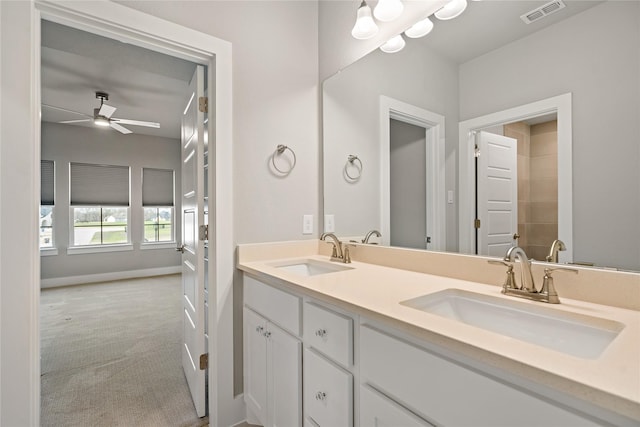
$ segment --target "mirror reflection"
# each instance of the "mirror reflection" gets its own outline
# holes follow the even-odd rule
[[[392,55],[376,50],[323,83],[324,178],[324,207],[337,235],[359,241],[371,230],[381,230],[382,237],[371,236],[370,242],[425,249],[503,256],[505,248],[518,243],[536,260],[545,260],[550,254],[552,242],[560,238],[567,248],[559,253],[559,261],[640,271],[640,184],[638,138],[640,130],[640,3],[621,1],[565,1],[566,7],[543,20],[526,25],[519,16],[545,3],[537,1],[512,1],[504,2],[471,2],[463,15],[452,21],[436,22],[433,31],[423,39],[408,40],[405,49]],[[513,178],[502,177],[498,189],[483,190],[482,171],[475,163],[497,158],[475,149],[482,135],[511,138],[514,149],[508,158]],[[498,120],[501,114],[561,96],[569,96],[569,116],[560,116],[554,108]],[[510,197],[511,213],[491,216],[496,211],[491,200],[503,202]],[[346,179],[344,171],[359,173],[357,181]],[[349,164],[349,156],[356,156],[362,165]],[[559,136],[568,134],[567,144]],[[503,241],[490,240],[500,234]]]

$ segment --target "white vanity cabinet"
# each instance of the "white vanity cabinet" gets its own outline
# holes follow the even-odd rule
[[[278,290],[253,279],[245,275],[244,339],[244,364],[245,368],[244,397],[248,408],[264,427],[279,426],[302,426],[302,343],[295,331],[300,331],[300,298]]]
[[[360,367],[361,381],[366,388],[372,388],[380,392],[377,397],[390,400],[389,405],[404,407],[405,412],[410,410],[436,425],[451,426],[564,426],[596,426],[602,423],[566,409],[516,387],[413,344],[366,325],[360,327]],[[366,421],[374,416],[367,412],[367,407],[371,408],[367,395],[363,393],[362,402],[361,425],[369,425]],[[406,413],[396,419],[386,419],[388,425],[405,425]]]

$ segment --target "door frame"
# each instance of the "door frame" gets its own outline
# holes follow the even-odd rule
[[[386,96],[381,95],[379,107],[380,145],[381,195],[380,212],[381,224],[382,244],[390,245],[391,210],[390,203],[390,118],[421,127],[425,129],[426,157],[426,167],[427,233],[433,238],[428,250],[444,251],[446,246],[445,179],[445,117],[427,110]]]
[[[474,226],[476,197],[474,176],[475,172],[475,133],[481,129],[528,119],[551,113],[557,113],[558,137],[558,236],[566,245],[567,250],[560,253],[560,263],[573,262],[572,190],[572,93],[567,93],[560,95],[486,115],[459,122],[459,143],[458,147],[459,165],[459,253],[475,254],[475,230]]]
[[[208,88],[215,88],[215,101],[208,103],[215,106],[215,120],[208,120],[208,130],[215,155],[208,156],[216,162],[211,165],[214,172],[209,174],[209,188],[216,203],[210,213],[210,233],[217,238],[210,247],[210,259],[214,264],[209,270],[210,295],[215,297],[209,307],[209,398],[210,426],[225,425],[242,420],[242,397],[234,397],[233,384],[233,353],[220,350],[233,347],[232,301],[224,296],[232,292],[234,267],[232,179],[232,45],[226,41],[109,1],[79,2],[56,2],[49,0],[35,0],[11,7],[11,11],[27,28],[19,35],[28,38],[30,70],[17,83],[29,88],[29,100],[21,100],[27,108],[19,112],[16,127],[21,123],[30,123],[32,131],[22,132],[23,138],[16,142],[29,152],[28,164],[23,165],[23,173],[34,175],[35,180],[20,200],[29,200],[21,214],[29,218],[37,218],[39,194],[40,132],[40,104],[41,100],[40,75],[40,21],[44,19],[188,60],[208,67]],[[17,296],[13,304],[21,306],[27,313],[28,321],[18,329],[22,336],[18,343],[25,351],[21,360],[11,359],[17,374],[12,378],[2,375],[3,390],[9,380],[20,380],[22,393],[16,393],[9,418],[19,416],[33,426],[40,425],[40,357],[39,334],[40,254],[37,243],[36,231],[24,230],[23,242],[13,242],[15,249],[10,256],[24,259],[26,265],[35,267],[26,272],[11,272],[15,283],[24,283],[26,291]],[[8,255],[2,254],[2,264],[8,261]],[[2,324],[3,338],[8,327]]]

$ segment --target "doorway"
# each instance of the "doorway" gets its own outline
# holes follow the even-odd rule
[[[209,370],[209,384],[214,384],[215,389],[210,394],[210,408],[216,424],[218,419],[239,419],[240,403],[234,396],[232,381],[217,379],[233,368],[233,355],[219,349],[232,347],[231,301],[219,300],[219,295],[227,295],[231,290],[233,271],[233,243],[232,230],[231,155],[231,44],[222,40],[133,10],[115,3],[72,2],[63,4],[44,2],[26,3],[3,7],[3,23],[9,24],[5,29],[14,31],[15,52],[8,49],[7,54],[19,58],[18,48],[23,51],[20,65],[14,64],[16,71],[10,75],[16,86],[15,96],[23,102],[24,108],[16,109],[10,122],[3,122],[3,133],[21,135],[6,143],[23,153],[15,156],[20,161],[21,170],[3,170],[3,179],[20,181],[25,175],[37,177],[40,166],[39,133],[40,89],[38,59],[40,55],[39,38],[40,19],[44,19],[125,41],[197,62],[209,67],[208,88],[215,88],[215,100],[209,103],[211,109],[216,109],[215,124],[210,120],[207,126],[216,162],[209,175],[209,181],[220,183],[215,192],[215,214],[209,224],[216,236],[216,251],[212,254],[217,268],[209,273],[210,292],[216,296],[215,303],[210,304],[209,323],[211,333],[209,351],[214,353],[214,363]],[[14,239],[12,254],[2,254],[3,276],[13,283],[25,283],[21,291],[2,297],[11,297],[11,302],[22,315],[15,316],[25,320],[10,326],[3,324],[3,337],[10,338],[2,344],[12,348],[24,348],[23,357],[11,360],[12,373],[2,377],[3,385],[22,384],[5,400],[7,411],[3,411],[3,420],[25,420],[17,424],[39,425],[39,347],[38,343],[39,269],[38,230],[28,231],[28,223],[36,224],[39,215],[38,200],[40,190],[35,181],[25,192],[11,197],[7,202],[26,207],[18,213],[26,219],[14,223],[22,237]],[[10,258],[23,260],[15,268],[3,269],[9,264]]]
[[[572,177],[571,156],[572,151],[571,134],[571,94],[565,94],[469,120],[460,123],[459,158],[460,213],[459,233],[460,239],[459,244],[461,253],[488,255],[497,255],[493,253],[483,253],[479,247],[478,219],[487,213],[486,206],[480,206],[476,190],[476,163],[478,154],[482,156],[477,150],[477,136],[482,130],[517,137],[521,127],[539,124],[552,120],[555,136],[555,159],[542,158],[549,168],[555,169],[553,175],[555,180],[550,191],[556,197],[557,207],[557,237],[565,243],[566,250],[561,253],[561,262],[573,262],[572,240],[572,200],[571,181]],[[513,244],[526,244],[526,237],[521,241],[520,227],[524,231],[526,224],[521,215],[517,225],[511,227],[517,229],[513,234]],[[529,248],[539,260],[545,250],[541,245],[530,245]],[[519,183],[519,193],[526,193]],[[522,163],[521,157],[517,162]]]
[[[379,124],[380,122],[381,193],[380,204],[382,243],[386,245],[392,244],[392,195],[398,192],[392,192],[392,157],[391,126],[392,120],[398,128],[408,124],[413,135],[422,134],[423,138],[419,138],[424,148],[409,144],[421,151],[422,160],[415,167],[425,166],[421,178],[405,174],[402,179],[402,183],[413,183],[417,180],[421,180],[418,186],[424,190],[424,200],[420,194],[421,201],[417,202],[420,206],[420,215],[411,215],[425,232],[420,237],[422,249],[437,250],[444,250],[446,245],[445,210],[445,192],[444,161],[445,121],[444,116],[386,96],[380,96]],[[395,201],[396,216],[403,207],[403,201]],[[403,239],[402,244],[418,245],[417,241],[409,242]],[[397,174],[394,182],[399,183],[399,178]],[[401,234],[409,235],[410,231]],[[395,171],[402,171],[397,167]]]

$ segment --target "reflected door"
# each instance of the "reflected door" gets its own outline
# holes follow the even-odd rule
[[[480,221],[476,231],[477,239],[477,253],[481,255],[502,257],[514,243],[514,236],[517,232],[517,143],[516,139],[481,131],[477,135],[478,156],[477,161],[477,217]]]

